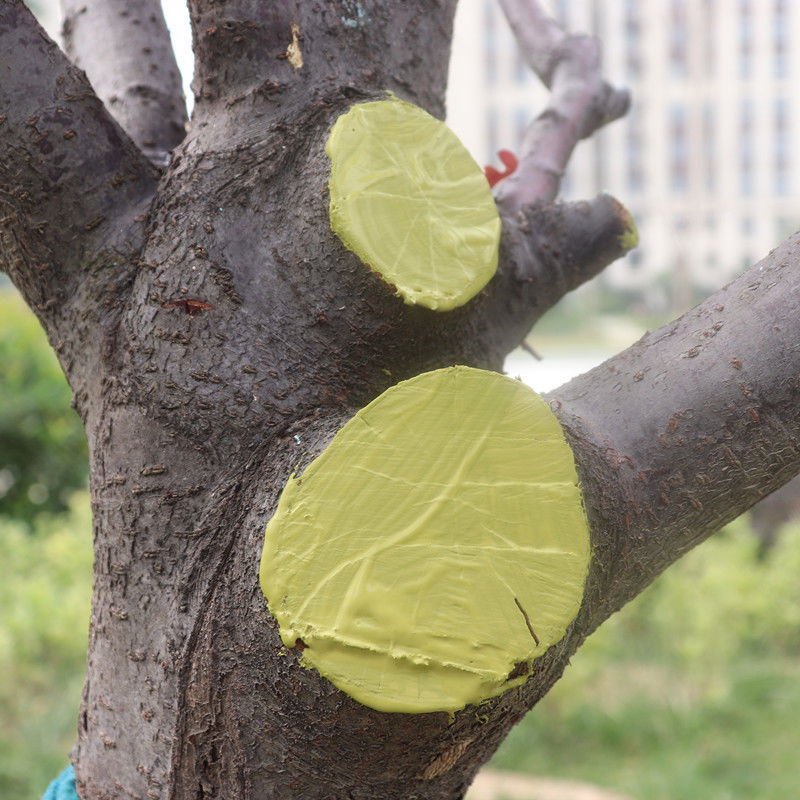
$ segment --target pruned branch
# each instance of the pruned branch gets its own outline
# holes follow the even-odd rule
[[[501,183],[496,195],[498,204],[504,212],[510,213],[530,202],[552,200],[557,196],[562,176],[574,148],[579,140],[591,136],[598,128],[624,115],[628,110],[630,99],[628,90],[617,90],[604,81],[600,73],[600,44],[594,37],[566,34],[541,8],[536,0],[499,0],[523,54],[534,71],[552,92],[548,106],[532,123],[525,135],[519,167],[515,174]]]
[[[0,0],[0,267],[8,272],[52,336],[60,323],[68,328],[76,322],[63,313],[78,291],[81,280],[101,274],[99,263],[90,264],[100,251],[130,251],[142,230],[133,217],[145,210],[155,188],[156,172],[105,110],[80,70],[76,69],[46,35],[20,0]],[[111,264],[114,280],[119,280],[124,271],[120,264]]]
[[[137,144],[155,163],[165,164],[170,150],[184,138],[186,111],[179,72],[159,0],[61,0],[64,17],[64,41],[67,52],[77,66],[85,70],[93,87],[115,118]]]
[[[587,584],[589,591],[579,624],[585,635],[636,594],[680,556],[800,472],[800,234],[795,235],[745,274],[693,310],[593,370],[549,394],[550,403],[565,426],[576,456],[594,541],[594,562]]]
[[[592,37],[566,35],[551,17],[544,13],[536,0],[500,0],[522,50],[534,71],[551,91],[550,103],[527,130],[517,169],[499,183],[494,195],[503,218],[504,246],[501,255],[501,277],[492,283],[503,285],[502,302],[489,313],[497,319],[492,331],[497,337],[497,351],[504,354],[519,344],[533,323],[564,294],[594,276],[637,244],[637,232],[629,213],[613,198],[603,195],[590,202],[547,207],[557,195],[564,170],[578,141],[627,111],[629,100],[628,92],[615,90],[601,78],[599,43]]]
[[[487,338],[500,359],[520,344],[535,322],[567,293],[595,276],[611,263],[629,252],[638,243],[638,235],[630,214],[618,201],[608,194],[602,194],[590,201],[551,204],[534,203],[503,219],[499,272],[486,288],[490,300],[480,311],[491,324]]]

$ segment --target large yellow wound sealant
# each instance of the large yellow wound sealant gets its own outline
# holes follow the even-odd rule
[[[561,638],[580,607],[590,556],[589,534],[572,454],[559,423],[546,403],[525,385],[493,372],[456,367],[425,373],[390,388],[352,418],[298,479],[292,476],[267,527],[260,573],[261,585],[287,648],[303,642],[302,660],[360,703],[382,711],[411,712],[454,711],[497,695],[525,681],[530,663]]]

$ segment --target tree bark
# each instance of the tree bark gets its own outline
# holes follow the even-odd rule
[[[563,640],[537,661],[528,684],[454,716],[383,714],[360,705],[299,664],[299,652],[284,649],[257,580],[264,529],[289,474],[315,457],[354,412],[398,380],[453,363],[495,369],[544,311],[631,246],[632,223],[626,211],[609,196],[576,205],[517,201],[504,211],[499,271],[481,294],[456,311],[442,313],[405,305],[336,238],[329,228],[325,142],[333,122],[356,101],[381,97],[386,89],[441,116],[454,1],[320,3],[192,0],[198,102],[189,134],[175,150],[162,178],[106,111],[89,86],[15,0],[0,0],[0,189],[4,210],[2,263],[46,327],[72,385],[90,443],[95,569],[88,670],[74,755],[81,798],[459,798],[514,723],[548,691],[586,635],[697,541],[800,470],[797,243],[794,239],[721,295],[550,397],[575,451],[595,550],[581,612]]]
[[[159,0],[61,0],[64,18],[63,35],[67,54],[71,56],[76,66],[85,70],[94,89],[116,119],[142,151],[156,164],[165,165],[168,158],[168,152],[185,137],[186,107],[181,86],[181,78]]]

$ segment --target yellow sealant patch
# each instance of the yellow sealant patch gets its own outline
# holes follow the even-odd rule
[[[292,41],[287,48],[286,55],[289,62],[295,70],[297,70],[303,67],[304,63],[302,52],[299,45],[299,40],[300,28],[293,22],[291,26],[292,36]]]
[[[354,699],[377,710],[404,712],[456,711],[524,682],[531,661],[560,639],[579,609],[590,556],[589,536],[573,459],[559,423],[545,402],[525,385],[495,373],[461,366],[423,374],[389,389],[352,418],[299,479],[291,478],[267,527],[260,574],[261,585],[287,647],[303,642],[302,664],[316,669]]]
[[[358,104],[336,120],[325,149],[332,162],[329,185],[331,227],[345,245],[395,289],[406,302],[438,310],[449,310],[468,302],[496,273],[501,222],[485,175],[452,131],[444,124],[416,106],[394,99]]]

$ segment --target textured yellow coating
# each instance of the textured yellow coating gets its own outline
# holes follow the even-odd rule
[[[329,184],[331,226],[342,242],[410,304],[419,304],[435,310],[448,310],[464,304],[479,292],[496,272],[501,222],[485,175],[449,127],[418,107],[394,98],[355,105],[336,120],[325,148],[332,164]]]
[[[423,374],[389,389],[352,418],[298,479],[291,478],[267,527],[260,576],[262,589],[288,648],[303,641],[302,664],[314,668],[359,702],[382,711],[414,712],[453,711],[498,694],[524,681],[527,670],[516,669],[514,680],[507,679],[520,662],[528,664],[561,638],[579,609],[590,556],[589,536],[573,459],[560,425],[546,403],[525,385],[493,372],[456,367]]]

